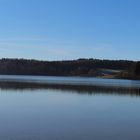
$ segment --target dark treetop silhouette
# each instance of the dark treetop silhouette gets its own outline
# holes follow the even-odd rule
[[[121,78],[133,78],[138,79],[140,75],[140,62],[129,61],[125,60],[109,60],[89,59],[82,59],[67,61],[39,61],[35,60],[17,59],[1,59],[0,62],[0,74],[13,75],[37,75],[56,76],[96,76],[113,75],[114,77]]]

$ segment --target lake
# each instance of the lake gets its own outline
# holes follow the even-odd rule
[[[31,76],[8,76],[4,75],[0,77],[0,140],[133,140],[140,140],[140,132],[139,134],[140,126],[140,81],[121,80],[111,79],[88,78],[74,77],[53,77]]]

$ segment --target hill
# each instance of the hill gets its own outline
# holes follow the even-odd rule
[[[120,73],[128,71],[136,62],[132,61],[122,60],[109,60],[89,59],[83,59],[64,61],[40,61],[36,60],[16,59],[7,59],[3,58],[5,59],[0,59],[0,74],[13,75],[37,75],[56,76],[94,76],[105,77],[110,75],[114,77],[114,76],[118,76],[118,73]]]

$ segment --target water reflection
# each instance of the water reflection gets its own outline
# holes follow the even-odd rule
[[[140,89],[139,82],[136,82],[136,85],[132,80],[133,86],[129,85],[126,80],[127,83],[122,84],[127,86],[111,86],[102,84],[102,82],[97,85],[80,84],[65,84],[59,83],[55,84],[39,82],[19,81],[6,81],[2,80],[0,84],[0,140],[64,140],[62,139],[69,140],[111,140],[109,139],[118,140],[125,140],[140,139],[140,132],[139,134],[140,127],[140,108],[139,110],[140,102]],[[116,85],[115,80],[114,81],[114,85]],[[126,81],[120,81],[120,82],[124,82]]]
[[[56,84],[38,83],[20,82],[12,82],[2,81],[4,82],[0,82],[0,89],[3,90],[35,90],[47,89],[52,90],[68,91],[73,92],[80,94],[87,94],[91,95],[98,94],[104,94],[121,95],[127,95],[136,96],[140,96],[140,88],[136,87],[125,87],[105,86],[99,85],[101,86],[82,85],[72,85],[60,84]]]

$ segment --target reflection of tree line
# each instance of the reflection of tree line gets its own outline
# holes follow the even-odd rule
[[[140,88],[128,87],[120,87],[104,86],[96,86],[80,85],[73,85],[57,84],[48,84],[38,83],[16,82],[0,82],[0,89],[3,90],[31,90],[46,89],[57,90],[66,91],[75,92],[81,94],[90,94],[88,95],[97,94],[108,94],[123,95],[140,96]]]

